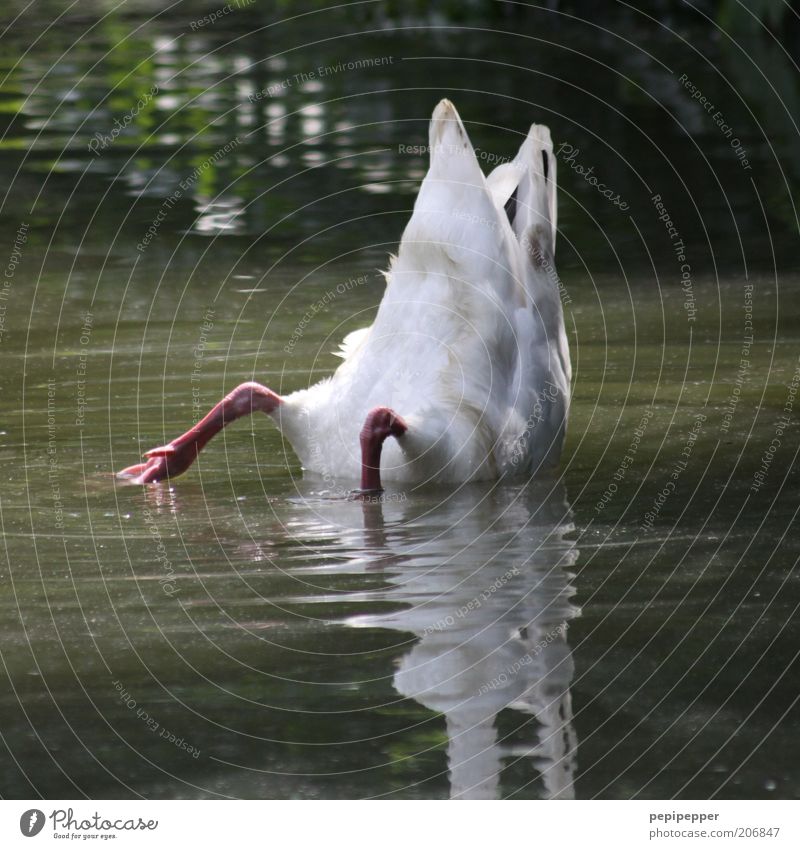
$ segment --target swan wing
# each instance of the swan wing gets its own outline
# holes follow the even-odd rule
[[[494,200],[461,119],[451,102],[445,99],[435,108],[430,125],[430,165],[388,276],[388,285],[369,338],[370,359],[382,365],[390,382],[395,385],[394,371],[414,375],[417,399],[448,409],[471,410],[470,418],[495,420],[505,401],[507,386],[514,364],[513,310],[525,304],[524,276],[516,240],[504,210]],[[374,384],[376,393],[385,387],[379,376]]]

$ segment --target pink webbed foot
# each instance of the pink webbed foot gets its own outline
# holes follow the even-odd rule
[[[181,449],[172,443],[148,450],[143,456],[147,458],[147,462],[133,465],[124,469],[117,474],[118,478],[131,480],[132,483],[139,484],[157,483],[167,478],[176,477],[186,471],[196,458],[197,454],[196,446],[191,444]]]

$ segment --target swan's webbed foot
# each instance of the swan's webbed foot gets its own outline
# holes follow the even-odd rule
[[[132,483],[141,484],[157,483],[167,478],[177,477],[188,469],[197,457],[196,443],[192,442],[179,446],[177,441],[147,451],[143,456],[147,458],[147,462],[133,465],[117,473],[118,478],[131,480]]]

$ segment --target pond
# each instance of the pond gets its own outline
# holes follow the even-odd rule
[[[59,12],[22,22],[4,34],[0,156],[3,184],[2,386],[2,693],[0,796],[20,798],[797,798],[798,792],[797,470],[800,309],[797,238],[796,75],[776,42],[753,41],[753,68],[737,62],[738,48],[697,17],[663,23],[622,6],[602,23],[544,8],[450,21],[365,7],[280,23],[258,3],[204,23],[213,6],[155,16],[144,2],[128,13],[98,10],[48,26]],[[111,474],[188,427],[235,384],[255,378],[281,393],[309,385],[336,369],[334,351],[344,334],[370,322],[426,165],[427,120],[442,95],[455,100],[485,169],[513,154],[532,120],[552,127],[559,165],[559,272],[574,369],[573,406],[564,457],[555,474],[530,482],[388,490],[381,504],[331,497],[263,417],[223,430],[187,475],[166,486],[120,486]]]

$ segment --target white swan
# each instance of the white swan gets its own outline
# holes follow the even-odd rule
[[[353,480],[360,471],[362,492],[380,491],[381,478],[405,482],[456,482],[491,479],[510,474],[529,475],[559,461],[568,415],[571,367],[554,262],[556,227],[556,165],[548,128],[533,124],[515,159],[498,167],[486,178],[458,114],[451,101],[442,100],[434,111],[430,126],[430,165],[399,248],[386,275],[387,287],[373,326],[348,335],[341,348],[342,364],[330,379],[283,397],[252,381],[236,388],[194,427],[167,445],[146,452],[147,461],[118,473],[139,483],[152,483],[185,472],[208,440],[232,420],[257,410],[269,414],[292,445],[305,469],[334,479]]]

